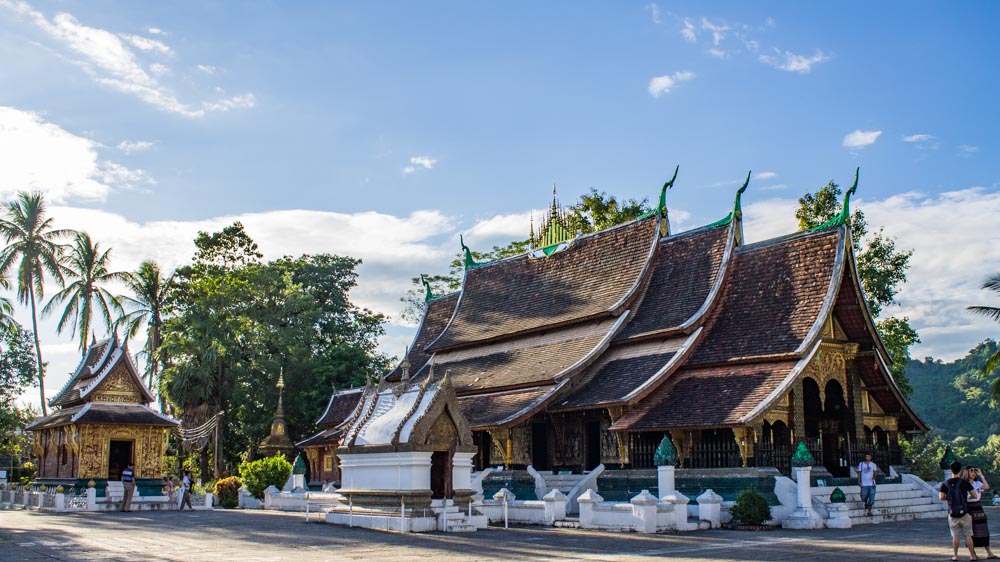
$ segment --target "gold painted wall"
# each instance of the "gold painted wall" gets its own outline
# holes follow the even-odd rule
[[[140,478],[162,478],[162,461],[165,448],[165,440],[168,429],[148,426],[126,426],[88,424],[80,426],[80,457],[78,478],[107,478],[110,440],[130,440],[134,442],[133,451],[135,466],[135,477]]]

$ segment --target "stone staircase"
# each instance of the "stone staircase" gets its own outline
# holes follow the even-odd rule
[[[474,532],[478,529],[469,519],[467,513],[461,512],[457,506],[448,506],[443,512],[438,515],[439,519],[439,529],[446,529],[446,532]]]
[[[860,495],[860,486],[841,486],[841,490],[845,493],[849,516],[853,525],[861,525],[892,521],[903,521],[927,518],[943,518],[948,514],[944,505],[932,491],[931,487],[914,482],[905,482],[896,484],[879,484],[877,490],[872,516],[868,516]],[[814,505],[819,502],[824,508],[830,503],[830,495],[835,487],[812,487]]]
[[[545,483],[545,487],[543,496],[555,488],[564,494],[568,494],[579,482],[587,476],[586,474],[555,474],[547,471],[540,473]]]

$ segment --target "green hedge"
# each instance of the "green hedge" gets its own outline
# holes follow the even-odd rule
[[[286,483],[292,472],[292,465],[280,454],[272,457],[249,462],[244,462],[239,465],[239,472],[245,488],[258,499],[263,499],[265,489],[272,485],[280,489]]]

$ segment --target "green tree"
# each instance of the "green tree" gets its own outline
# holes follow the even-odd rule
[[[146,359],[145,375],[147,386],[151,389],[158,385],[163,359],[157,353],[162,342],[162,331],[163,321],[174,287],[174,273],[164,276],[158,264],[153,261],[143,261],[136,271],[124,274],[123,281],[129,294],[121,295],[118,298],[122,306],[121,314],[115,323],[124,330],[124,338],[135,338],[144,325],[146,329],[146,343],[143,351]]]
[[[4,296],[0,296],[0,332],[7,333],[11,333],[18,330],[19,326],[13,316],[14,311],[12,303],[8,297]],[[10,288],[9,280],[5,277],[0,277],[0,289],[5,290]]]
[[[289,435],[299,438],[311,430],[334,385],[340,388],[362,383],[365,376],[385,371],[389,361],[376,352],[377,337],[383,333],[383,317],[352,305],[347,294],[356,285],[358,259],[323,254],[263,262],[254,242],[241,227],[230,227],[218,234],[199,234],[194,264],[177,269],[177,289],[171,305],[172,315],[164,321],[161,355],[171,362],[163,371],[163,390],[188,425],[198,425],[220,411],[225,412],[218,453],[227,464],[253,457],[261,440],[267,435],[277,400],[275,385],[279,373],[283,371],[286,384],[284,400]],[[203,469],[207,469],[207,447],[202,449]]]
[[[25,330],[0,331],[0,457],[12,457],[20,455],[23,444],[23,440],[17,429],[22,427],[34,416],[30,410],[17,407],[17,399],[32,383],[35,377],[36,367],[32,349],[31,334]]]
[[[573,205],[568,208],[567,217],[572,230],[585,234],[607,229],[637,218],[650,210],[648,199],[626,199],[619,201],[616,196],[591,188],[589,193],[583,196]]]
[[[898,250],[893,239],[885,235],[881,227],[876,234],[870,236],[864,214],[856,209],[851,215],[850,225],[852,243],[858,275],[866,303],[873,316],[878,319],[886,308],[895,303],[895,297],[901,285],[906,282],[912,250]],[[910,325],[907,317],[891,317],[878,320],[876,326],[893,363],[891,370],[893,378],[903,394],[908,397],[912,389],[905,372],[910,346],[920,342],[919,335]],[[831,181],[815,193],[808,193],[799,199],[795,216],[798,221],[800,230],[807,230],[823,224],[841,212],[841,190],[837,184]]]
[[[1000,307],[988,306],[971,306],[967,308],[974,313],[991,319],[1000,323]],[[982,368],[983,375],[987,377],[992,375],[1000,366],[1000,347],[986,361]],[[990,290],[1000,294],[1000,272],[986,279],[982,286],[982,289]],[[993,380],[991,387],[991,393],[992,397],[995,402],[1000,402],[1000,376]]]
[[[0,253],[0,275],[6,275],[13,267],[17,268],[17,299],[24,304],[30,304],[34,342],[36,354],[37,376],[42,414],[47,415],[44,382],[45,365],[42,358],[37,326],[36,299],[44,298],[44,282],[46,273],[62,284],[63,279],[60,261],[63,246],[57,241],[64,237],[73,235],[74,231],[54,229],[51,218],[46,217],[47,211],[43,196],[37,192],[31,193],[19,192],[15,201],[8,203],[0,223],[0,233],[8,244]]]
[[[44,317],[52,314],[58,306],[66,303],[57,325],[57,332],[62,333],[68,326],[73,334],[79,334],[78,346],[82,354],[86,352],[90,335],[93,330],[92,322],[95,312],[109,330],[113,323],[112,314],[120,312],[121,307],[117,298],[102,285],[126,280],[126,273],[109,271],[111,249],[102,251],[98,243],[94,242],[85,231],[76,234],[69,252],[64,254],[60,260],[64,277],[72,281],[53,296],[42,310]]]

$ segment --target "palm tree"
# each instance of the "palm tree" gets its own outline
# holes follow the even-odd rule
[[[145,347],[147,385],[151,390],[158,377],[161,360],[156,353],[162,342],[162,331],[163,318],[168,300],[174,287],[174,273],[164,278],[158,264],[153,261],[144,261],[136,271],[125,274],[124,282],[130,294],[117,297],[123,306],[121,314],[116,322],[116,327],[122,327],[126,339],[135,337],[145,324],[147,337]]]
[[[30,304],[37,361],[42,414],[47,415],[44,385],[44,364],[42,360],[37,324],[36,300],[44,297],[44,280],[46,272],[62,284],[62,268],[59,262],[63,246],[57,242],[62,237],[72,235],[74,231],[52,229],[52,219],[46,217],[46,206],[41,193],[19,192],[14,202],[8,203],[0,223],[0,233],[8,245],[0,253],[0,275],[6,274],[16,263],[17,271],[17,300],[24,304]]]
[[[967,308],[974,313],[993,319],[995,321],[1000,322],[1000,307],[984,306],[971,306]],[[998,348],[987,361],[982,370],[983,374],[989,376],[1000,367],[1000,348]],[[1000,272],[987,278],[981,288],[994,291],[1000,294]],[[991,388],[992,399],[1000,402],[1000,376],[993,381]]]
[[[110,249],[101,251],[99,244],[93,242],[86,232],[77,233],[69,251],[61,260],[64,275],[73,281],[53,296],[42,310],[43,315],[50,315],[57,306],[65,302],[65,307],[57,325],[57,332],[61,334],[67,326],[71,327],[72,332],[79,335],[79,349],[85,354],[92,326],[92,318],[96,311],[109,329],[113,325],[112,311],[118,312],[121,308],[117,298],[101,285],[116,281],[123,281],[126,277],[126,273],[109,271]]]
[[[9,298],[5,297],[0,297],[0,332],[7,334],[12,334],[18,331],[20,326],[13,317],[13,305]],[[9,289],[10,285],[9,280],[5,277],[0,277],[0,289]]]

